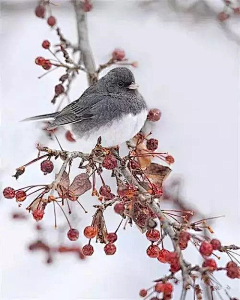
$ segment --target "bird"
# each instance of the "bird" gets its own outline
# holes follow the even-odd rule
[[[83,143],[86,142],[93,149],[99,137],[101,137],[101,142],[102,146],[109,148],[117,146],[133,138],[141,129],[144,125],[147,118],[148,110],[146,102],[143,97],[139,92],[133,73],[127,67],[116,67],[101,78],[94,84],[88,87],[78,99],[69,104],[60,111],[52,113],[30,117],[22,121],[41,120],[50,121],[50,125],[46,129],[51,130],[61,126],[69,127],[73,135],[74,139],[79,140]]]

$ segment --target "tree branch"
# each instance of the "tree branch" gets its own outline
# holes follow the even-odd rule
[[[83,9],[83,5],[82,1],[78,0],[72,0],[76,16],[77,23],[78,43],[78,47],[81,52],[81,54],[82,60],[88,75],[88,80],[89,86],[97,81],[97,79],[96,66],[90,45],[88,35],[87,23],[86,14]]]

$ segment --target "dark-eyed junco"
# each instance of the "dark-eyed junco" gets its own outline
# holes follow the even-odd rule
[[[102,145],[106,147],[111,147],[116,146],[130,139],[141,130],[147,117],[147,107],[144,99],[138,91],[138,87],[135,81],[133,73],[128,69],[124,67],[118,67],[110,71],[95,84],[86,89],[79,99],[71,103],[59,112],[32,117],[24,120],[52,120],[48,128],[49,130],[64,125],[70,125],[73,134],[75,138],[90,143],[93,148],[99,138],[101,135]]]

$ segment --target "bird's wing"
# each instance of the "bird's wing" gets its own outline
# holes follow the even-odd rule
[[[48,129],[52,129],[63,125],[70,124],[82,121],[86,119],[93,118],[94,116],[101,107],[104,99],[104,103],[108,103],[117,97],[113,97],[113,95],[111,95],[104,93],[100,93],[98,94],[92,94],[86,95],[73,102],[67,106],[56,116],[54,121],[52,122],[48,128]]]

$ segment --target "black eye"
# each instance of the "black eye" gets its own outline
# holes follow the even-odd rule
[[[123,87],[124,86],[124,82],[123,81],[119,81],[118,84],[119,87]]]

